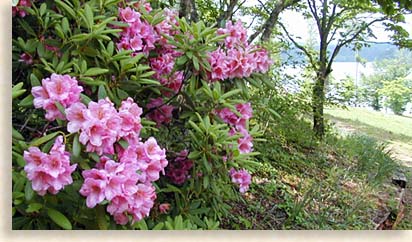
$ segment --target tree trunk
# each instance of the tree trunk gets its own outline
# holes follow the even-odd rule
[[[325,72],[319,71],[321,72],[318,72],[316,80],[313,89],[312,101],[313,117],[313,129],[315,133],[315,134],[319,139],[323,139],[325,132],[324,117],[324,113],[325,91],[324,93],[325,81],[327,77],[327,76]]]
[[[225,20],[226,21],[231,19],[233,14],[234,9],[236,6],[238,2],[238,0],[230,0],[230,2],[228,6],[227,7],[226,11],[222,11],[218,17],[216,21],[219,27],[224,27],[221,22]]]

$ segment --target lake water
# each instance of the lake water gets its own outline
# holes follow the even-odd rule
[[[332,72],[331,74],[335,80],[340,80],[345,78],[348,76],[352,77],[352,78],[356,79],[356,75],[360,80],[361,75],[369,75],[373,73],[374,72],[373,67],[373,62],[367,62],[367,63],[363,65],[359,63],[355,62],[334,62],[332,65]],[[285,71],[288,74],[294,75],[298,75],[302,73],[302,69],[298,67],[286,67]]]
[[[362,74],[365,75],[369,75],[373,74],[374,70],[373,69],[373,62],[367,62],[367,63],[363,65],[359,63],[355,62],[334,62],[332,65],[332,70],[333,70],[331,74],[335,80],[340,80],[346,78],[346,76],[351,76],[355,81],[357,76],[358,79],[360,79]]]

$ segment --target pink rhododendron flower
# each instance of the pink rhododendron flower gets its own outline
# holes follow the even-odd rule
[[[24,168],[28,178],[32,183],[32,189],[42,196],[45,195],[47,191],[53,194],[57,193],[67,185],[71,184],[73,181],[71,175],[78,165],[76,164],[70,166],[70,154],[65,151],[65,147],[62,136],[58,136],[49,154],[42,153],[37,147],[30,147],[28,151],[24,151],[24,158],[27,163]]]
[[[248,121],[252,116],[253,111],[250,103],[245,103],[243,104],[235,104],[236,110],[240,113],[241,117],[237,115],[228,108],[224,108],[220,110],[216,110],[216,114],[225,122],[231,126],[229,133],[229,137],[239,133],[243,135],[238,140],[238,148],[241,153],[251,153],[253,145],[252,140],[253,142],[253,137],[249,134],[246,128],[247,119]]]
[[[168,163],[165,149],[161,149],[154,138],[150,137],[146,142],[140,142],[138,138],[135,143],[130,143],[128,147],[122,150],[118,155],[120,162],[115,161],[106,156],[102,156],[99,163],[93,169],[83,171],[84,182],[80,190],[81,195],[86,196],[86,205],[91,208],[105,200],[109,202],[106,212],[110,213],[118,224],[125,224],[129,222],[127,214],[132,216],[132,223],[133,223],[149,215],[150,210],[153,206],[156,197],[155,190],[151,183],[159,179],[159,173],[163,172]],[[136,114],[138,118],[142,111],[131,98],[122,102],[119,112],[130,112]],[[37,155],[36,160],[41,159]]]
[[[239,186],[239,190],[241,193],[245,193],[249,188],[249,186],[251,182],[251,176],[248,172],[248,171],[244,169],[236,171],[234,168],[231,168],[229,172],[233,183],[238,184]]]
[[[167,75],[170,74],[173,68],[175,63],[175,59],[171,53],[166,53],[168,54],[163,54],[155,58],[151,58],[150,60],[151,66],[154,71],[156,71],[155,77],[158,78],[163,75]]]
[[[140,18],[140,13],[137,12],[133,10],[129,7],[124,8],[126,9],[119,9],[119,13],[122,21],[124,21],[128,23],[132,23],[136,21]]]
[[[26,53],[23,53],[20,55],[19,62],[22,62],[28,65],[34,64],[33,63],[33,58],[30,54]]]
[[[252,144],[253,139],[251,135],[245,130],[244,129],[240,131],[243,135],[243,137],[239,138],[237,142],[238,142],[238,144],[239,152],[242,154],[246,153],[250,153],[252,151],[253,143]]]
[[[155,49],[155,43],[158,38],[157,34],[154,29],[150,24],[141,18],[141,14],[130,7],[123,8],[125,9],[119,8],[120,20],[126,22],[130,26],[123,28],[123,32],[120,33],[120,42],[117,43],[117,47],[120,49],[124,49],[128,50],[131,49],[137,53],[143,52],[148,55],[149,51]]]
[[[222,49],[218,48],[218,49],[214,51],[209,54],[209,58],[208,60],[211,66],[211,73],[210,80],[213,81],[222,80],[228,78],[228,75],[229,69],[227,65],[227,57],[225,53],[224,53]]]
[[[264,48],[259,48],[258,50],[253,53],[253,58],[255,61],[255,65],[256,69],[255,71],[263,73],[267,72],[272,64],[273,64],[273,62],[269,57],[267,50],[263,49]]]
[[[224,44],[221,43],[218,49],[210,53],[208,60],[211,66],[211,71],[208,73],[209,81],[216,81],[231,78],[238,78],[249,77],[254,72],[267,72],[272,62],[269,58],[267,51],[262,48],[253,45],[249,45],[247,41],[247,32],[240,21],[239,21],[234,24],[230,21],[226,23],[226,27],[218,29],[217,34],[222,36],[224,33],[228,37],[225,37]]]
[[[249,77],[254,70],[253,62],[250,55],[242,50],[234,49],[230,49],[227,54],[227,65],[229,70],[228,77],[231,78],[236,78]]]
[[[146,116],[150,119],[156,122],[158,127],[159,126],[164,123],[165,124],[170,123],[172,119],[172,112],[174,108],[172,105],[167,105],[163,103],[163,99],[161,97],[154,99],[150,99],[150,102],[145,106],[149,109],[154,109]]]
[[[238,21],[233,25],[231,21],[227,21],[225,28],[221,28],[216,32],[220,35],[227,34],[229,35],[225,38],[225,45],[227,48],[240,47],[245,47],[248,45],[247,38],[247,31],[243,26],[243,24],[239,21]]]
[[[95,207],[98,203],[102,202],[105,199],[104,190],[105,192],[106,182],[105,180],[101,180],[90,178],[86,178],[80,190],[80,192],[83,196],[87,196],[86,203],[87,207],[91,208]]]
[[[42,108],[46,110],[46,119],[52,121],[57,118],[65,120],[65,116],[59,111],[55,103],[57,102],[61,104],[65,108],[66,108],[75,103],[79,102],[80,98],[80,93],[84,90],[80,85],[79,87],[77,80],[73,77],[68,76],[70,75],[64,75],[52,74],[50,78],[46,78],[42,80],[42,86],[37,86],[32,88],[32,93],[34,97],[33,103],[36,108]]]
[[[169,212],[171,205],[168,203],[163,203],[159,205],[159,209],[160,213],[161,213],[165,214]]]
[[[114,144],[122,138],[131,144],[138,142],[141,128],[142,128],[140,116],[142,114],[142,110],[130,97],[124,101],[123,100],[118,112],[115,108],[113,103],[108,98],[99,100],[97,103],[93,101],[89,103],[87,108],[82,104],[75,104],[66,110],[68,122],[68,131],[72,133],[75,132],[80,131],[79,141],[86,146],[86,151],[91,152],[95,152],[100,155],[105,154],[114,154]]]
[[[17,5],[18,6],[12,7],[12,16],[15,17],[17,13],[20,17],[25,17],[27,13],[26,12],[22,7],[31,7],[31,1],[29,0],[20,0]]]
[[[141,120],[142,109],[134,102],[132,98],[128,97],[126,100],[122,101],[121,105],[119,109],[119,116],[121,120],[121,128],[119,132],[119,137],[125,139],[130,144],[138,142],[141,129],[142,129]]]
[[[159,179],[159,174],[161,171],[164,175],[164,168],[168,165],[168,161],[166,159],[166,153],[165,149],[161,149],[154,138],[150,137],[145,143],[139,142],[135,144],[129,145],[123,153],[119,154],[120,162],[130,164],[137,168],[141,172],[138,176],[140,182],[145,183],[155,181]]]
[[[88,122],[87,118],[90,114],[87,113],[88,111],[86,106],[82,103],[78,102],[73,104],[68,108],[65,110],[67,119],[70,121],[67,126],[67,128],[68,132],[72,133],[77,132],[84,127],[88,127]]]
[[[175,159],[171,161],[167,168],[166,173],[166,177],[167,177],[175,184],[180,185],[184,183],[189,177],[189,172],[193,165],[193,161],[192,161],[187,158],[188,154],[188,150],[181,150],[177,155]]]

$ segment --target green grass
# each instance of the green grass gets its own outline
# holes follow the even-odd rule
[[[315,141],[310,123],[301,119],[290,119],[286,116],[265,132],[267,142],[256,142],[254,148],[262,154],[258,157],[260,165],[253,173],[253,181],[249,190],[242,200],[231,203],[232,210],[229,216],[225,218],[222,224],[224,229],[374,229],[379,200],[378,194],[383,191],[382,184],[389,182],[391,176],[398,165],[388,154],[382,144],[375,139],[364,135],[348,135],[343,137],[329,132],[323,141]]]
[[[392,157],[398,159],[405,166],[401,166],[404,173],[406,174],[408,181],[412,180],[412,117],[384,114],[380,112],[372,111],[361,108],[349,108],[348,110],[340,109],[326,109],[325,111],[326,117],[336,124],[337,129],[349,133],[361,133],[375,138],[381,142],[386,142],[390,144],[388,146],[391,150]],[[405,216],[396,228],[397,229],[412,229],[412,188],[411,181],[407,185],[405,208]],[[381,170],[385,171],[386,167],[382,166]]]
[[[325,109],[325,114],[327,114],[327,117],[332,117],[339,120],[348,122],[349,124],[353,124],[362,130],[380,140],[388,138],[392,140],[399,140],[408,142],[412,142],[412,117],[401,116],[381,113],[381,112],[372,111],[362,108],[349,108],[348,110],[340,109]]]
[[[325,109],[325,116],[334,123],[336,124],[338,130],[343,131],[362,133],[375,138],[379,141],[389,143],[388,148],[392,150],[393,154],[393,157],[412,167],[412,117],[401,116],[388,114],[384,114],[380,112],[372,111],[361,108],[349,108],[348,110],[340,109]]]

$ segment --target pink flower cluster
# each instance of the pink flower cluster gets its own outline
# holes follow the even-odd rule
[[[86,205],[90,208],[92,208],[106,199],[109,203],[107,210],[114,218],[118,224],[125,224],[129,222],[128,214],[132,216],[132,223],[136,222],[149,215],[149,213],[154,204],[156,197],[155,189],[151,183],[159,179],[159,173],[163,172],[168,163],[166,159],[165,149],[161,149],[158,145],[155,139],[151,137],[144,143],[131,144],[126,149],[119,153],[120,162],[116,162],[106,157],[102,157],[100,161],[94,169],[83,171],[84,182],[80,190],[81,195],[86,196]]]
[[[233,183],[238,184],[239,186],[239,190],[241,193],[245,193],[249,188],[249,186],[251,182],[251,176],[248,172],[248,171],[244,169],[236,171],[234,168],[231,168],[229,172]]]
[[[156,56],[149,59],[149,64],[155,72],[154,77],[156,79],[164,86],[172,90],[163,92],[163,95],[170,96],[174,93],[178,92],[182,84],[183,78],[183,71],[173,71],[175,59],[182,54],[174,50],[176,48],[169,44],[167,40],[163,35],[173,36],[177,32],[172,28],[178,25],[177,18],[177,12],[167,9],[164,10],[165,20],[154,26],[152,26],[142,18],[142,14],[129,7],[127,7],[119,10],[120,16],[120,20],[129,24],[129,26],[120,33],[121,38],[117,45],[119,49],[133,50],[134,54],[142,52],[149,56],[149,51],[156,49]],[[143,3],[146,9],[151,5],[150,4],[143,1],[139,3],[138,7]],[[155,45],[158,45],[157,50]]]
[[[22,53],[20,56],[19,60],[17,61],[22,62],[26,64],[29,65],[33,64],[33,57],[28,53]]]
[[[70,165],[70,153],[65,151],[65,147],[62,136],[58,136],[49,154],[44,153],[37,147],[30,147],[28,151],[24,151],[24,158],[27,163],[24,168],[28,178],[32,183],[32,189],[42,196],[45,195],[47,191],[52,194],[56,194],[67,185],[71,184],[73,181],[71,175],[76,168],[78,164]]]
[[[171,205],[172,204],[167,203],[163,203],[159,205],[159,209],[160,213],[165,214],[169,212]]]
[[[165,174],[164,168],[168,165],[168,161],[166,159],[166,153],[165,149],[161,149],[158,145],[156,139],[151,136],[145,143],[139,142],[138,143],[129,145],[124,151],[119,152],[120,162],[128,164],[133,164],[140,172],[137,177],[138,177],[140,182],[145,183],[151,182],[155,181],[159,179],[159,173]]]
[[[173,51],[163,51],[156,57],[150,59],[150,64],[153,71],[155,71],[154,77],[165,87],[171,89],[171,91],[162,92],[166,96],[170,96],[174,93],[178,92],[182,85],[184,76],[182,71],[177,71],[173,72],[173,68],[175,64],[175,58],[181,55],[179,52]]]
[[[156,33],[152,25],[151,25],[146,21],[141,19],[141,14],[134,10],[129,7],[123,8],[125,9],[120,8],[119,10],[120,20],[124,22],[128,23],[129,26],[123,29],[120,40],[117,44],[118,49],[132,50],[137,53],[142,52],[148,54],[150,50],[155,49],[155,43],[157,39]]]
[[[15,17],[17,13],[20,17],[25,17],[27,13],[25,13],[27,12],[20,7],[31,7],[31,3],[30,0],[19,0],[19,1],[17,5],[18,6],[12,7],[12,16]]]
[[[172,119],[172,114],[174,107],[171,105],[167,105],[163,103],[163,99],[161,97],[154,99],[150,99],[150,101],[147,105],[146,107],[150,110],[147,116],[150,119],[156,122],[158,127],[159,126],[164,123],[165,124],[170,123]]]
[[[95,152],[99,155],[106,154],[114,154],[114,143],[123,138],[125,140],[130,144],[134,144],[138,142],[141,128],[142,128],[140,116],[142,114],[142,110],[130,97],[122,102],[118,112],[112,103],[108,98],[99,100],[97,103],[92,101],[88,104],[88,108],[82,103],[75,103],[66,110],[66,115],[69,122],[67,128],[70,133],[74,133],[80,131],[80,135],[79,139],[82,144],[86,145],[86,152]]]
[[[253,143],[252,144],[253,138],[248,132],[246,128],[246,123],[252,116],[252,109],[250,103],[245,103],[243,104],[239,104],[235,105],[236,109],[242,116],[239,116],[233,112],[228,108],[224,108],[220,110],[217,110],[217,114],[221,119],[232,127],[230,131],[229,130],[229,135],[234,135],[238,132],[244,136],[238,139],[238,146],[240,153],[249,153],[252,151]]]
[[[249,77],[254,72],[267,72],[272,62],[270,59],[266,50],[260,47],[248,44],[247,39],[247,32],[240,21],[233,25],[231,21],[229,21],[224,29],[221,28],[216,32],[220,35],[226,34],[228,35],[225,39],[224,44],[214,51],[210,53],[208,59],[212,69],[210,73],[208,73],[210,81],[216,81],[231,78],[236,78]]]
[[[64,108],[67,108],[73,104],[79,102],[80,98],[80,93],[84,90],[80,85],[79,87],[77,80],[73,77],[66,75],[52,74],[50,78],[46,78],[42,80],[42,86],[37,86],[32,88],[32,93],[34,97],[33,103],[36,108],[42,108],[46,110],[46,114],[45,117],[50,121],[57,119],[65,120],[64,114],[60,112],[56,105],[56,102],[60,103]]]
[[[178,153],[176,158],[171,162],[170,163],[166,170],[166,177],[167,177],[175,184],[180,185],[184,183],[189,177],[189,172],[193,165],[193,161],[192,161],[187,158],[188,152],[187,150],[183,150]]]

